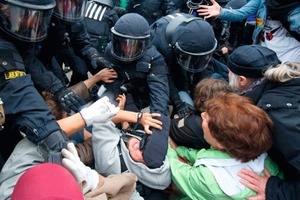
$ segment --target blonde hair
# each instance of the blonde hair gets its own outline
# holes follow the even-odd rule
[[[264,73],[264,76],[269,80],[277,82],[285,82],[295,78],[300,78],[300,62],[287,62],[285,63],[276,65],[275,67],[267,69]]]

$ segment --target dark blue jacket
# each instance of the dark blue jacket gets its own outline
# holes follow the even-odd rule
[[[150,112],[158,112],[167,115],[168,111],[167,107],[169,100],[168,70],[163,58],[161,54],[157,51],[155,47],[153,46],[147,49],[145,54],[143,57],[136,61],[128,63],[121,62],[117,60],[112,56],[111,51],[111,42],[107,47],[105,53],[105,58],[114,64],[114,68],[118,74],[118,79],[113,83],[111,85],[114,85],[113,89],[115,94],[121,94],[120,86],[124,84],[129,84],[131,88],[130,94],[132,95],[135,104],[139,110],[148,106],[150,106]],[[110,84],[107,83],[107,87],[111,87]]]
[[[186,71],[177,63],[176,56],[174,50],[170,46],[167,40],[166,35],[166,29],[169,21],[162,17],[151,25],[151,36],[152,44],[156,46],[157,50],[163,55],[170,72],[169,80],[170,92],[170,98],[176,106],[177,105],[182,102],[181,101],[178,94],[178,91],[191,91],[191,95],[193,95],[193,91],[197,83],[204,78],[210,77],[213,73],[217,72],[227,80],[227,75],[228,71],[226,66],[219,62],[213,59],[210,62],[207,68],[203,72],[193,74],[192,79],[191,78],[191,74]],[[191,15],[185,14],[189,17]]]
[[[273,145],[269,152],[270,157],[276,162],[283,171],[285,176],[285,181],[282,181],[276,177],[272,177],[268,180],[266,190],[266,198],[269,200],[295,199],[300,199],[300,123],[300,79],[298,78],[282,83],[277,83],[266,81],[264,81],[252,90],[248,92],[245,96],[250,97],[260,107],[267,112],[274,123],[275,127],[275,131],[273,135]]]
[[[41,96],[36,89],[29,74],[9,78],[5,77],[5,73],[16,70],[21,71],[26,73],[25,67],[22,59],[15,45],[10,41],[1,37],[0,38],[0,75],[1,79],[0,84],[0,97],[4,103],[4,110],[6,118],[6,122],[4,124],[4,129],[0,133],[0,141],[5,143],[9,142],[6,135],[14,133],[11,130],[16,128],[25,133],[28,139],[32,142],[36,144],[40,142],[46,137],[53,133],[53,132],[60,131],[60,129],[50,110],[49,110]],[[4,145],[0,145],[0,152],[8,150],[6,149],[2,149]]]

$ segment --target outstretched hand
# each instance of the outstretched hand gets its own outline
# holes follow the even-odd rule
[[[161,130],[162,128],[162,122],[159,120],[154,118],[154,117],[158,117],[161,115],[158,113],[143,113],[142,117],[140,121],[140,122],[144,127],[144,131],[148,134],[152,134],[152,130],[151,132],[150,128],[151,127]]]
[[[247,198],[247,200],[262,200],[266,199],[265,190],[266,192],[266,186],[267,182],[271,175],[270,174],[267,169],[264,169],[265,176],[261,176],[252,171],[246,169],[242,169],[238,174],[238,176],[242,178],[240,181],[241,183],[250,189],[256,192],[257,194],[258,195]]]
[[[211,0],[212,5],[210,6],[204,5],[200,5],[200,9],[197,10],[198,15],[200,16],[204,16],[205,20],[207,18],[219,16],[221,12],[221,7],[215,0]]]

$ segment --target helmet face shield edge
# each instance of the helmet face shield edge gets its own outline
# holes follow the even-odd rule
[[[183,69],[189,72],[194,73],[198,73],[203,71],[208,65],[208,64],[212,57],[213,52],[216,48],[217,46],[217,42],[215,39],[215,43],[214,48],[208,51],[199,53],[195,53],[187,52],[180,48],[180,46],[176,42],[174,47],[175,49],[175,51],[177,62]]]
[[[150,39],[150,35],[139,37],[129,36],[120,34],[113,29],[115,28],[112,28],[112,55],[117,59],[124,62],[131,62],[137,60],[143,56],[147,48]]]
[[[55,2],[50,6],[44,6],[45,9],[40,9],[41,6],[33,5],[29,7],[21,6],[14,4],[6,3],[8,4],[0,3],[0,19],[1,17],[0,27],[3,31],[9,35],[14,37],[22,41],[31,42],[38,42],[43,40],[47,35],[47,33],[54,6],[55,6]]]

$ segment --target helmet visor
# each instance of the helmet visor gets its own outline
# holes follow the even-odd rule
[[[10,4],[4,4],[0,3],[1,28],[7,33],[20,40],[24,41],[33,42],[37,42],[43,40],[47,36],[47,32],[49,25],[53,9],[43,10],[37,10],[30,8],[25,8]]]
[[[83,20],[85,12],[86,4],[87,0],[56,0],[56,5],[54,9],[54,13],[52,14],[58,18],[68,22],[75,22]]]
[[[149,39],[150,38],[141,38],[137,39],[129,38],[125,38],[121,36],[113,34],[112,35],[112,53],[115,58],[122,61],[126,62],[130,62],[136,60],[140,58],[144,55]]]
[[[209,54],[201,56],[194,56],[183,53],[179,53],[177,56],[177,61],[180,66],[187,71],[193,73],[197,73],[201,72],[207,67],[210,60],[212,56],[212,54]]]
[[[217,44],[217,41],[215,41],[215,43],[214,47],[210,50],[205,52],[197,53],[185,52],[187,51],[182,50],[178,44],[179,43],[175,43],[175,48],[176,58],[179,65],[184,69],[189,72],[193,73],[197,73],[201,72],[205,69],[207,68],[208,64],[212,57],[213,52],[216,48]]]

